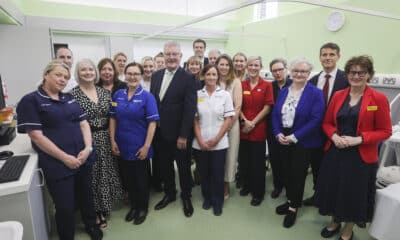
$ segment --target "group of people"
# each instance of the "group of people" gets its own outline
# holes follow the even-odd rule
[[[274,81],[266,81],[260,75],[263,64],[260,56],[248,57],[240,52],[231,57],[216,50],[209,50],[208,58],[204,56],[207,43],[201,39],[193,41],[194,55],[184,63],[184,68],[180,67],[182,54],[179,43],[172,41],[165,42],[163,51],[154,57],[144,57],[141,63],[128,62],[125,53],[117,53],[113,59],[103,58],[96,66],[90,59],[82,59],[75,65],[75,77],[71,79],[72,53],[68,48],[58,48],[55,59],[44,68],[42,83],[37,90],[24,96],[17,107],[18,132],[28,134],[39,157],[39,165],[43,169],[49,191],[55,205],[57,231],[60,239],[74,239],[74,209],[79,205],[85,229],[92,239],[102,239],[102,228],[106,227],[113,204],[123,198],[125,191],[128,195],[130,208],[124,220],[138,224],[143,223],[147,217],[150,188],[164,192],[164,197],[155,205],[154,210],[161,210],[176,199],[174,160],[177,166],[184,216],[191,217],[194,211],[191,199],[192,186],[200,182],[203,199],[202,209],[211,209],[216,216],[222,215],[224,202],[230,197],[230,184],[236,180],[241,196],[251,195],[250,205],[259,206],[265,198],[265,156],[267,144],[273,175],[273,190],[270,197],[277,198],[285,189],[287,201],[276,207],[276,213],[284,216],[283,226],[289,228],[295,224],[297,213],[301,206],[318,206],[320,214],[332,216],[332,222],[321,230],[321,237],[328,238],[340,232],[341,222],[345,223],[340,239],[353,239],[353,224],[369,222],[373,213],[378,155],[378,144],[391,136],[390,110],[387,97],[367,85],[374,74],[373,62],[369,56],[356,56],[347,61],[343,72],[335,66],[340,57],[340,47],[334,43],[326,43],[320,49],[320,60],[324,70],[309,80],[313,65],[303,57],[294,58],[287,67],[286,59],[274,58],[269,65]],[[310,164],[312,168],[315,194],[303,201],[305,180]],[[193,181],[191,169],[192,159],[197,163]]]

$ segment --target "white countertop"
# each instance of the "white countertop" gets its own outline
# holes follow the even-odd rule
[[[8,195],[26,191],[28,191],[34,172],[37,171],[38,160],[37,153],[32,149],[30,139],[27,134],[17,134],[16,138],[12,141],[10,145],[0,146],[0,151],[8,150],[14,152],[14,155],[31,155],[18,181],[14,181],[5,183],[0,183],[0,196]]]

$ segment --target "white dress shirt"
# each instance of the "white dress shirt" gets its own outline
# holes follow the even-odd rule
[[[333,88],[337,73],[338,69],[336,67],[333,71],[329,72],[329,73],[322,71],[318,79],[317,87],[322,90],[323,90],[325,84],[326,78],[324,77],[328,74],[330,75],[329,81],[329,85],[328,98],[326,99],[330,99],[332,92]]]

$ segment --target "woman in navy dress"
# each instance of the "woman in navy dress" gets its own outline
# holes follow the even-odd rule
[[[127,65],[124,72],[128,88],[119,90],[114,94],[110,114],[110,134],[112,150],[115,155],[121,156],[121,160],[123,179],[126,182],[131,208],[124,219],[129,222],[132,221],[136,225],[143,223],[146,218],[148,210],[149,192],[149,172],[150,164],[149,159],[153,155],[151,144],[155,132],[156,122],[159,118],[156,102],[154,96],[143,88],[140,84],[143,73],[143,67],[139,64],[134,62]]]
[[[61,92],[66,85],[70,76],[69,67],[56,60],[49,63],[44,70],[42,83],[37,90],[24,96],[17,106],[18,126],[18,132],[27,133],[31,139],[33,147],[38,152],[39,166],[43,170],[48,188],[56,209],[55,218],[59,238],[63,240],[73,240],[75,231],[75,219],[74,215],[76,204],[75,199],[79,200],[82,218],[86,230],[92,239],[102,239],[103,234],[96,224],[96,216],[93,202],[92,183],[92,166],[94,158],[90,128],[84,113],[72,95]],[[74,197],[77,192],[78,196]]]
[[[321,236],[325,238],[331,237],[339,232],[341,227],[341,222],[346,222],[340,239],[353,239],[353,223],[368,222],[372,219],[375,199],[375,185],[378,156],[378,144],[391,136],[391,124],[389,103],[385,95],[367,86],[367,82],[374,76],[373,60],[368,56],[352,57],[346,64],[345,71],[350,87],[335,93],[328,107],[322,126],[328,140],[325,149],[326,153],[322,162],[316,190],[316,204],[321,214],[333,216],[331,223],[321,231]]]

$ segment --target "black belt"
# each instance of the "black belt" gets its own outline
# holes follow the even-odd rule
[[[93,132],[105,130],[109,130],[108,129],[109,126],[107,125],[103,125],[105,126],[98,127],[94,126],[90,126],[91,131]]]

